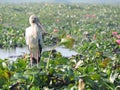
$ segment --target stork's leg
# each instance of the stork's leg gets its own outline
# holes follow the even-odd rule
[[[39,59],[39,63],[41,59],[41,53],[39,53],[39,58],[38,56]]]
[[[39,49],[40,47],[39,51],[39,55],[38,58],[40,59],[38,59],[40,63],[41,57],[42,47],[40,45]]]
[[[40,38],[38,41],[38,45],[39,49],[37,55],[37,60],[38,58],[37,63],[40,62],[42,49],[42,46],[40,42]]]
[[[39,61],[40,63],[41,55],[41,50],[42,50],[41,48],[39,52],[38,50],[37,57],[37,68],[38,66]]]
[[[30,63],[32,67],[33,64],[33,53],[30,52]]]
[[[37,66],[38,68],[39,58],[39,51],[37,54]]]

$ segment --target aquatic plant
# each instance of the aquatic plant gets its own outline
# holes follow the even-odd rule
[[[0,5],[0,47],[4,48],[5,47],[10,47],[23,46],[25,45],[24,36],[24,30],[28,25],[27,21],[29,16],[34,13],[38,15],[46,30],[49,34],[44,37],[44,45],[63,45],[67,48],[70,48],[78,52],[78,54],[74,56],[70,57],[63,57],[60,53],[55,51],[55,50],[43,52],[41,61],[38,69],[35,64],[32,68],[29,65],[29,55],[19,58],[11,64],[8,60],[0,60],[0,88],[4,90],[9,89],[23,89],[28,90],[26,89],[35,90],[46,89],[73,90],[77,90],[79,86],[84,86],[85,90],[103,90],[101,89],[110,90],[119,89],[120,79],[120,61],[119,63],[120,54],[119,56],[120,51],[119,42],[117,45],[116,40],[119,40],[116,35],[119,35],[120,23],[120,7],[118,6],[103,5],[79,4],[74,5],[58,4],[36,4],[37,5],[29,4],[24,4],[20,5],[18,4]],[[82,85],[79,84],[82,83]]]

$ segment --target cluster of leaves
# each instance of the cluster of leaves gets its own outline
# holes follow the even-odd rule
[[[28,55],[27,55],[22,58],[17,59],[15,62],[10,63],[10,61],[8,60],[0,60],[0,68],[1,66],[0,75],[1,75],[0,78],[1,81],[0,85],[2,89],[21,89],[28,90],[26,89],[33,90],[45,89],[57,90],[55,89],[64,90],[77,90],[78,88],[78,83],[79,79],[85,80],[84,81],[86,90],[94,90],[98,89],[99,90],[104,89],[108,89],[112,90],[114,89],[118,90],[119,89],[120,79],[119,72],[120,74],[119,57],[120,59],[119,55],[117,55],[109,57],[102,52],[97,52],[93,54],[92,55],[92,56],[83,55],[79,54],[75,56],[73,56],[69,58],[63,57],[60,52],[57,52],[57,51],[53,49],[53,50],[43,52],[42,56],[41,61],[38,68],[37,65],[29,66],[30,60]],[[93,44],[92,47],[95,47]]]
[[[29,61],[28,62],[29,58],[30,57],[24,58],[19,59],[11,64],[6,60],[0,60],[0,65],[1,69],[0,72],[1,76],[0,79],[1,81],[0,85],[2,89],[23,89],[28,90],[26,89],[35,90],[33,89],[37,90],[45,88],[58,89],[64,88],[68,88],[68,84],[70,87],[77,88],[74,77],[74,71],[72,67],[72,66],[69,65],[73,63],[70,61],[68,62],[69,59],[67,58],[62,57],[60,53],[56,52],[54,51],[56,50],[51,50],[53,51],[48,51],[43,53],[43,56],[40,64],[38,65],[41,67],[36,67],[36,65],[35,65],[31,67],[28,65]],[[77,81],[77,76],[76,79]]]
[[[35,4],[10,5],[12,4],[6,5],[0,5],[0,47],[9,47],[22,46],[25,44],[24,37],[23,38],[25,28],[28,26],[28,19],[30,15],[34,13],[40,17],[40,20],[43,24],[47,32],[53,32],[44,38],[45,42],[45,45],[51,44],[51,40],[55,44],[59,42],[69,48],[73,47],[72,50],[73,49],[79,53],[78,55],[68,58],[62,57],[62,55],[54,50],[50,51],[43,52],[41,61],[38,69],[35,64],[35,66],[29,68],[29,57],[25,58],[21,58],[11,64],[7,61],[3,60],[0,60],[0,88],[5,89],[11,88],[16,89],[26,89],[37,90],[45,88],[49,89],[68,90],[78,90],[78,84],[79,78],[82,78],[85,84],[85,90],[110,90],[119,89],[120,81],[120,64],[119,60],[120,56],[120,48],[119,43],[116,43],[116,36],[112,36],[112,32],[119,32],[120,27],[120,15],[119,6],[99,5],[95,5],[79,4],[75,5],[55,4],[39,4],[33,3]],[[75,40],[72,38],[74,36]],[[75,44],[74,48],[73,44]]]
[[[0,48],[3,48],[8,47],[6,48],[14,47],[12,48],[19,47],[23,47],[25,44],[25,39],[23,39],[24,35],[24,33],[20,30],[17,29],[13,27],[8,27],[10,28],[2,27],[1,25],[0,30],[1,28],[0,32],[1,36],[0,37]],[[15,30],[16,30],[16,31],[15,32]]]

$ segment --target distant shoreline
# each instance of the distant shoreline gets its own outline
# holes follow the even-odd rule
[[[73,0],[75,1],[67,0],[19,0],[21,1],[15,0],[0,0],[0,4],[16,4],[29,3],[62,3],[71,4],[80,3],[93,4],[120,4],[120,0],[104,0],[106,1],[102,0]]]

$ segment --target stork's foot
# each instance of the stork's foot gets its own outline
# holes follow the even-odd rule
[[[32,61],[33,64],[37,64],[37,58],[36,60],[33,56]],[[38,62],[40,62],[40,56],[38,59]]]
[[[32,61],[33,64],[37,64],[37,62],[35,58],[33,56]]]
[[[33,56],[32,59],[32,64],[35,65],[33,64],[38,64],[40,62],[40,57],[38,57],[38,63],[37,62],[37,58],[36,60]]]

